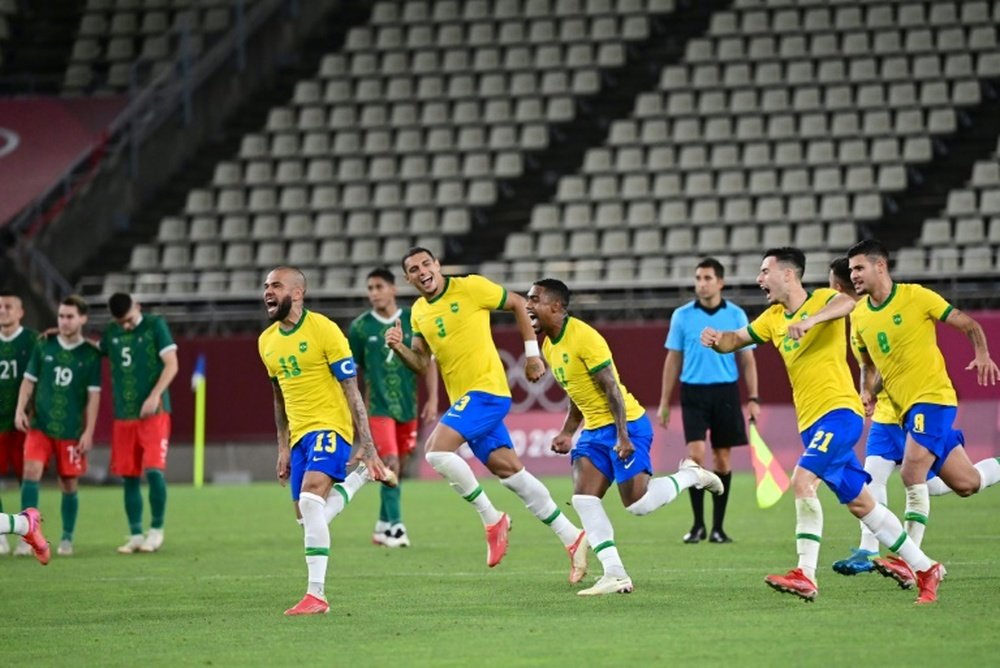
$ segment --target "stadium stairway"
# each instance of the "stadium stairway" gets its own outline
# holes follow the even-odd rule
[[[122,231],[91,257],[73,281],[83,276],[97,276],[120,270],[128,264],[132,248],[137,244],[149,242],[156,237],[161,218],[183,209],[189,190],[210,184],[215,166],[221,161],[237,156],[243,135],[264,127],[270,108],[285,104],[292,95],[296,83],[315,74],[323,56],[342,45],[350,28],[365,23],[370,16],[371,4],[369,0],[353,0],[342,4],[340,9],[327,15],[326,21],[318,25],[312,35],[295,49],[292,59],[282,65],[273,83],[266,93],[250,96],[211,142],[200,148],[195,158],[131,220],[122,222]]]
[[[10,40],[4,45],[5,55],[3,67],[0,71],[0,96],[23,94],[59,94],[84,6],[84,0],[33,0],[20,3],[20,11],[13,15]]]
[[[507,235],[526,228],[535,205],[552,200],[561,175],[578,172],[588,149],[602,145],[613,121],[628,117],[639,94],[656,89],[662,67],[682,60],[689,40],[705,35],[713,13],[731,5],[729,0],[678,0],[675,12],[652,16],[650,35],[645,41],[629,44],[627,60],[623,67],[603,71],[601,90],[595,95],[577,100],[577,114],[573,121],[551,126],[549,148],[527,156],[525,172],[521,177],[503,182],[496,206],[475,211],[473,228],[467,236],[447,238],[445,257],[454,263],[473,264],[498,257],[502,251]]]
[[[934,160],[917,170],[912,170],[908,176],[908,188],[886,207],[886,215],[870,229],[861,229],[863,236],[875,236],[894,249],[913,245],[921,233],[923,221],[934,217],[944,210],[949,192],[965,185],[970,179],[975,161],[986,159],[993,153],[1000,135],[1000,80],[982,80],[981,85],[981,104],[959,111],[959,128],[956,133],[942,140],[936,140],[934,146]]]

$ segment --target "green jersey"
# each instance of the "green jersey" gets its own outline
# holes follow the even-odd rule
[[[133,330],[127,331],[115,322],[110,323],[104,331],[100,344],[101,352],[109,358],[111,366],[112,388],[115,420],[139,420],[142,406],[155,386],[164,368],[162,354],[177,349],[166,322],[158,316],[144,314]],[[162,412],[171,412],[169,392],[165,390],[162,395]]]
[[[393,353],[385,344],[385,332],[398,321],[402,324],[404,346],[410,346],[412,337],[409,309],[401,309],[389,318],[382,318],[372,311],[362,314],[351,323],[348,334],[351,350],[356,364],[363,374],[368,394],[368,411],[370,416],[390,417],[399,422],[406,422],[417,418],[417,398],[416,375]]]
[[[50,437],[60,439],[78,439],[82,433],[85,425],[85,412],[89,393],[101,391],[101,353],[95,346],[85,340],[71,345],[64,344],[58,336],[52,336],[38,343],[34,350],[25,371],[25,378],[35,382],[33,428],[40,430]]]
[[[15,414],[20,385],[32,353],[36,345],[38,334],[32,330],[21,327],[8,339],[0,335],[0,433],[15,430],[14,418]]]

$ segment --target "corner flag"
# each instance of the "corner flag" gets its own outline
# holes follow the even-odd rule
[[[751,457],[757,483],[756,488],[757,503],[760,508],[768,508],[777,503],[790,484],[789,479],[780,464],[774,457],[766,443],[761,437],[754,421],[750,421],[749,433],[751,450]]]
[[[195,488],[202,487],[204,480],[205,416],[206,372],[206,359],[204,354],[199,354],[197,358],[191,381],[192,389],[195,393],[194,439],[193,476],[193,483]]]

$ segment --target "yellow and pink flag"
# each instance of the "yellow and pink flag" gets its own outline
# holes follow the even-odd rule
[[[789,478],[778,461],[771,452],[768,446],[761,436],[754,421],[750,421],[749,432],[751,451],[751,458],[756,478],[756,495],[759,508],[768,508],[777,503],[790,484]]]

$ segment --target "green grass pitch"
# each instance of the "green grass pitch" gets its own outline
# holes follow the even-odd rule
[[[691,521],[687,497],[643,519],[627,515],[613,490],[606,499],[623,559],[636,585],[634,594],[583,599],[566,580],[568,560],[554,536],[493,480],[483,484],[497,506],[510,512],[514,523],[508,555],[498,568],[486,569],[483,530],[474,511],[442,481],[406,482],[402,501],[414,547],[392,551],[370,545],[370,533],[377,511],[378,489],[366,487],[332,526],[333,545],[327,585],[332,609],[326,617],[286,618],[281,613],[304,593],[305,573],[301,537],[286,490],[265,483],[246,487],[170,487],[166,547],[156,555],[119,556],[114,550],[125,535],[120,489],[83,488],[75,556],[40,567],[31,559],[0,558],[0,654],[3,665],[118,665],[561,666],[671,665],[804,666],[854,665],[963,666],[996,665],[998,650],[996,621],[1000,603],[1000,490],[991,490],[971,499],[934,497],[925,548],[949,568],[936,606],[914,607],[915,596],[875,573],[845,578],[832,572],[829,565],[858,543],[857,522],[824,490],[825,525],[817,601],[809,604],[766,588],[761,578],[795,566],[793,501],[788,493],[774,509],[757,510],[749,474],[736,476],[727,528],[736,543],[685,545],[679,540]],[[41,495],[47,536],[57,543],[60,522],[58,490],[47,486]],[[571,519],[569,478],[546,480]],[[890,505],[899,512],[903,493],[896,477],[890,488]],[[8,509],[17,502],[10,487],[3,493]],[[593,558],[591,575],[600,571]]]

